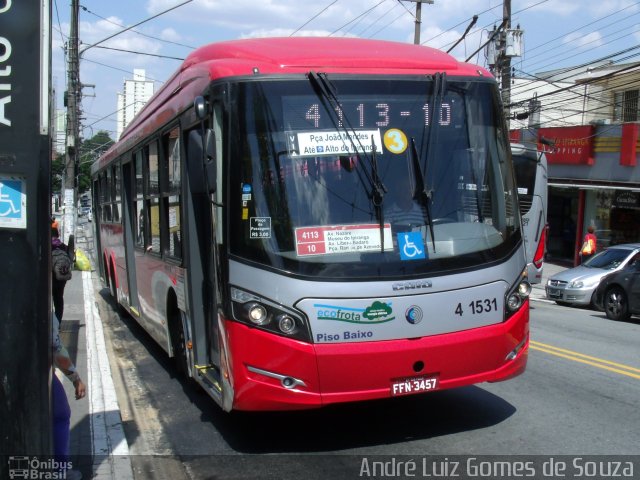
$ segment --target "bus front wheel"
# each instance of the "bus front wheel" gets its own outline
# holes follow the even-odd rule
[[[184,330],[184,318],[185,314],[178,308],[174,296],[169,304],[168,310],[170,337],[174,360],[175,365],[178,372],[182,377],[189,378],[189,373],[188,360]]]

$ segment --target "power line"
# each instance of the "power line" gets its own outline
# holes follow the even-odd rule
[[[584,28],[595,24],[607,18],[617,14],[633,6],[635,6],[638,4],[630,4],[628,6],[610,14],[588,23],[576,28],[576,29],[564,33],[556,37],[534,47],[528,50],[530,52],[538,49],[555,41],[565,37],[570,34],[578,31]],[[548,53],[547,51],[534,55],[532,58]],[[611,24],[602,27],[605,28],[611,25]],[[633,15],[637,15],[637,13]]]
[[[329,34],[328,36],[331,36],[357,20],[361,17],[367,15],[379,5],[385,2],[387,0],[381,0],[380,2],[365,11],[348,22]]]
[[[194,0],[186,0],[182,3],[161,12],[155,15],[137,23],[120,31],[113,34],[95,43],[87,46],[79,53],[81,54],[85,52],[89,49],[95,47],[100,44],[114,37],[132,29],[138,26],[156,18],[162,15],[178,8],[188,3],[190,3]]]
[[[113,66],[107,64],[92,60],[88,59],[83,59],[83,62],[86,62],[91,63],[115,70],[129,74],[133,73],[129,70],[124,69]],[[155,83],[164,84],[164,81],[155,79],[150,77],[147,77],[147,79]]]
[[[63,34],[62,31],[61,23],[58,9],[57,0],[54,0],[54,3],[58,25],[58,30],[60,34],[63,46],[66,42]]]
[[[545,64],[536,69],[542,69],[547,68],[555,64],[560,63],[564,60],[569,58],[573,58],[577,55],[584,55],[591,52],[586,50],[576,55],[575,48],[567,54],[569,55],[558,59],[553,62]],[[604,39],[621,32],[630,28],[635,28],[635,24],[628,26],[621,30],[619,27],[616,31],[606,35],[597,39],[592,40],[581,45],[583,47],[590,44],[595,42],[595,41]],[[602,47],[609,44],[628,36],[632,35],[636,32],[632,32],[617,37],[610,40],[598,46],[598,47]],[[539,65],[543,62],[538,62],[532,64],[527,67],[531,70],[535,65]],[[610,25],[618,24],[620,22],[616,22]],[[548,56],[549,51],[545,52]]]
[[[357,34],[360,37],[362,37],[366,31],[373,27],[373,26],[378,24],[381,20],[385,18],[394,10],[398,7],[398,3],[395,4],[395,5],[378,17],[375,21],[371,23]],[[390,25],[391,24],[386,24],[385,27]],[[404,6],[401,2],[400,5]],[[396,1],[400,2],[400,0]]]
[[[380,3],[376,4],[373,8],[368,11],[366,15],[361,16],[357,21],[355,21],[343,35],[344,36],[348,35],[352,30],[356,27],[371,13],[381,5],[387,1],[388,0],[382,0]]]
[[[94,48],[104,49],[134,54],[150,56],[160,58],[178,60],[183,62],[185,58],[168,56],[164,55],[154,54],[143,52],[129,50],[112,47],[101,46],[97,46]]]
[[[192,46],[164,39],[150,35],[144,33],[136,30],[131,29],[130,31],[139,35],[156,40],[166,43],[171,44],[182,47],[188,48],[193,50],[197,48]],[[105,21],[121,28],[126,28],[124,25],[120,24],[100,15],[96,14],[97,13],[91,11],[84,6],[80,4],[80,8],[86,12],[99,18]]]
[[[327,10],[339,0],[334,0],[333,2],[328,5],[323,9],[304,23],[302,25],[289,35],[290,37],[292,36],[303,28],[308,24],[319,16]]]

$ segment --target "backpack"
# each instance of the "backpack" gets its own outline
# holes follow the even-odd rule
[[[70,257],[67,252],[63,249],[54,249],[52,252],[52,269],[55,279],[61,281],[69,281],[72,277],[72,261]]]

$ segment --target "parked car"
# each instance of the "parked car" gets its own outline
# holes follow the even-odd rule
[[[637,315],[640,314],[640,253],[637,253],[627,264],[624,268],[616,272],[606,275],[601,281],[595,293],[594,302],[596,308],[603,310],[608,318],[614,320],[626,320],[633,314]]]
[[[613,272],[621,270],[640,254],[640,243],[616,245],[603,250],[584,262],[582,265],[559,272],[548,279],[545,289],[547,298],[559,304],[568,304],[590,306],[595,306],[595,292],[603,277]]]

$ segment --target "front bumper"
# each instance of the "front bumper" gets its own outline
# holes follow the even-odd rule
[[[583,288],[551,287],[547,285],[545,288],[546,298],[553,301],[562,302],[579,305],[587,305],[591,304],[592,297],[595,290],[595,288]]]
[[[480,383],[502,381],[521,374],[525,369],[528,357],[529,335],[529,306],[527,301],[520,310],[505,322],[458,332],[416,338],[356,343],[322,344],[310,344],[281,337],[232,321],[226,321],[226,329],[229,363],[234,397],[233,408],[239,410],[289,410],[315,408],[337,403],[392,397],[390,386],[393,379],[422,375],[437,376],[439,390]],[[284,379],[293,379],[293,384],[288,385]]]

